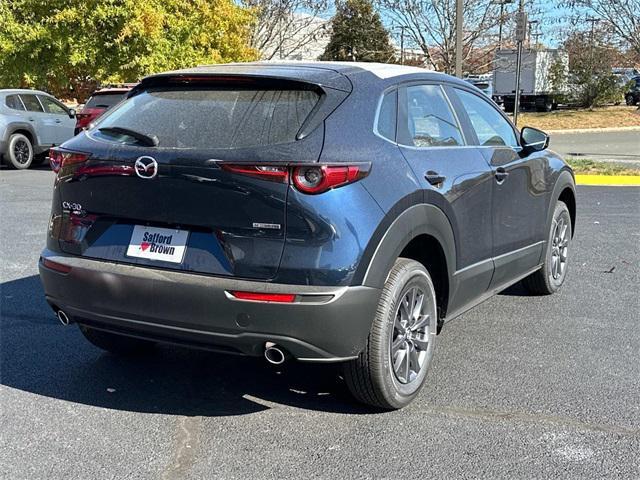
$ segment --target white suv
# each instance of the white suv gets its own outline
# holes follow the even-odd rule
[[[36,156],[47,151],[50,147],[59,145],[68,139],[74,136],[75,120],[75,111],[67,107],[49,94],[34,90],[5,89],[0,91],[0,157],[8,166],[18,169],[26,169],[33,163]],[[45,158],[41,155],[38,160]]]

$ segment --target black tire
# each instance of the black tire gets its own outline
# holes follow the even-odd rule
[[[513,103],[508,102],[504,102],[504,111],[508,113],[513,113],[515,109],[515,104]]]
[[[545,260],[542,268],[524,279],[522,283],[531,293],[539,295],[548,295],[557,292],[563,284],[566,277],[568,262],[568,254],[572,236],[572,225],[569,211],[565,203],[558,201],[555,208],[546,246],[545,256]],[[566,231],[560,233],[560,240],[557,234],[559,229],[563,230],[566,226]]]
[[[128,356],[146,353],[152,349],[154,345],[153,342],[136,338],[114,334],[112,333],[88,327],[84,325],[80,325],[80,329],[84,336],[90,343],[99,348],[114,354]]]
[[[349,389],[355,398],[365,404],[384,409],[399,409],[409,404],[418,394],[425,382],[426,375],[432,358],[437,328],[437,310],[435,290],[428,272],[420,262],[400,257],[393,266],[383,289],[364,351],[354,360],[344,364],[344,378]],[[396,366],[407,373],[403,377],[396,373]],[[418,299],[422,291],[422,302]],[[412,365],[416,366],[418,370],[412,370]],[[419,310],[418,319],[414,314]],[[404,311],[406,320],[402,320]],[[414,291],[416,296],[410,297]]]
[[[630,94],[625,97],[626,105],[629,106],[634,106],[636,102],[634,96]]]
[[[553,109],[553,102],[549,99],[545,99],[544,103],[540,105],[537,106],[536,109],[539,112],[551,112]]]
[[[34,150],[30,139],[25,135],[21,133],[15,133],[10,136],[7,145],[7,150],[4,156],[5,163],[11,168],[22,170],[30,167],[33,161],[34,155]]]

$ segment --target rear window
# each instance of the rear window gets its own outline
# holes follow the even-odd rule
[[[8,95],[6,98],[5,102],[6,106],[12,109],[16,110],[20,110],[24,111],[26,109],[25,108],[20,99],[18,95]]]
[[[155,135],[159,141],[159,147],[209,149],[220,148],[241,148],[281,144],[295,141],[296,134],[318,101],[319,96],[315,91],[301,90],[273,90],[191,89],[183,90],[148,90],[128,100],[102,118],[95,128],[122,127],[148,135]],[[122,141],[122,137],[99,132],[94,129],[94,135],[105,137],[112,141]]]
[[[90,108],[110,108],[114,106],[125,97],[126,93],[118,92],[112,93],[106,93],[98,94],[91,96],[85,105],[85,107]]]

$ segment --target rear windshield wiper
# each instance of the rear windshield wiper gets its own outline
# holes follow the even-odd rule
[[[109,132],[126,135],[131,137],[137,140],[146,146],[150,146],[155,147],[159,144],[158,138],[154,135],[148,135],[123,127],[104,127],[97,129],[101,132]]]

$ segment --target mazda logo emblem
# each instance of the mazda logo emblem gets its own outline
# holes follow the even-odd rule
[[[151,179],[157,176],[158,170],[158,165],[157,161],[153,158],[149,156],[141,156],[135,161],[134,168],[136,173],[140,178],[147,179]]]

